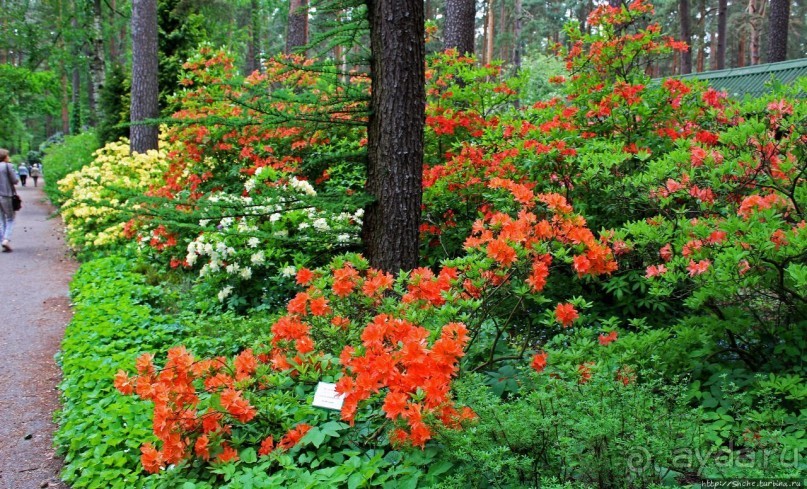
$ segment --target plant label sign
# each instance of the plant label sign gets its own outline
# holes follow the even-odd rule
[[[318,407],[335,410],[341,410],[345,395],[343,394],[338,394],[335,389],[336,385],[333,383],[319,382],[316,388],[312,405]]]

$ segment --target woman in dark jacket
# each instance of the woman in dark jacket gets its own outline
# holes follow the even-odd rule
[[[3,252],[12,252],[10,242],[12,234],[15,214],[12,202],[12,197],[15,191],[14,187],[19,181],[13,166],[9,162],[9,151],[5,149],[0,149],[0,243]]]

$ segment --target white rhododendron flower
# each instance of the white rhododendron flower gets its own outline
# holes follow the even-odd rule
[[[330,230],[330,227],[327,222],[325,218],[319,218],[314,220],[312,224],[315,229],[319,231],[326,231]]]
[[[222,302],[232,293],[233,289],[233,287],[228,285],[229,286],[225,286],[222,290],[220,290],[217,296],[219,301]]]
[[[250,260],[252,264],[257,265],[261,265],[265,263],[265,257],[264,252],[261,250],[251,256]]]

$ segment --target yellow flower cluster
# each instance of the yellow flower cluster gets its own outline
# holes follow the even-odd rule
[[[132,216],[138,206],[129,202],[132,196],[141,195],[153,185],[159,184],[168,164],[166,156],[171,149],[161,136],[160,151],[151,150],[144,154],[130,154],[129,141],[125,138],[107,145],[94,153],[94,160],[80,170],[69,174],[58,182],[58,188],[69,196],[60,211],[65,222],[68,243],[75,248],[89,248],[105,246],[122,241],[124,225]]]

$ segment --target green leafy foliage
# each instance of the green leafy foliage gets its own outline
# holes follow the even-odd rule
[[[89,262],[80,268],[71,284],[71,295],[74,305],[74,316],[67,328],[58,361],[62,368],[63,380],[60,384],[62,407],[55,417],[59,426],[54,438],[65,461],[62,478],[76,488],[121,488],[144,487],[139,467],[139,440],[151,437],[149,408],[117,395],[113,385],[114,374],[121,366],[131,364],[140,353],[163,348],[175,341],[179,326],[170,318],[155,313],[149,303],[159,300],[161,289],[144,284],[144,276],[132,272],[132,266],[126,258],[114,256]]]
[[[442,487],[540,487],[542,477],[554,477],[560,480],[575,480],[589,487],[620,487],[645,487],[661,483],[668,474],[676,471],[674,455],[685,450],[697,451],[702,443],[697,432],[698,413],[687,406],[678,388],[648,384],[640,385],[627,379],[621,382],[619,370],[600,367],[584,383],[579,379],[521,373],[519,394],[505,400],[478,386],[484,380],[477,375],[463,378],[457,385],[458,398],[469,404],[479,417],[479,422],[471,429],[443,433],[439,440],[445,445],[445,458],[453,462]],[[558,366],[556,372],[563,372],[566,368]]]

